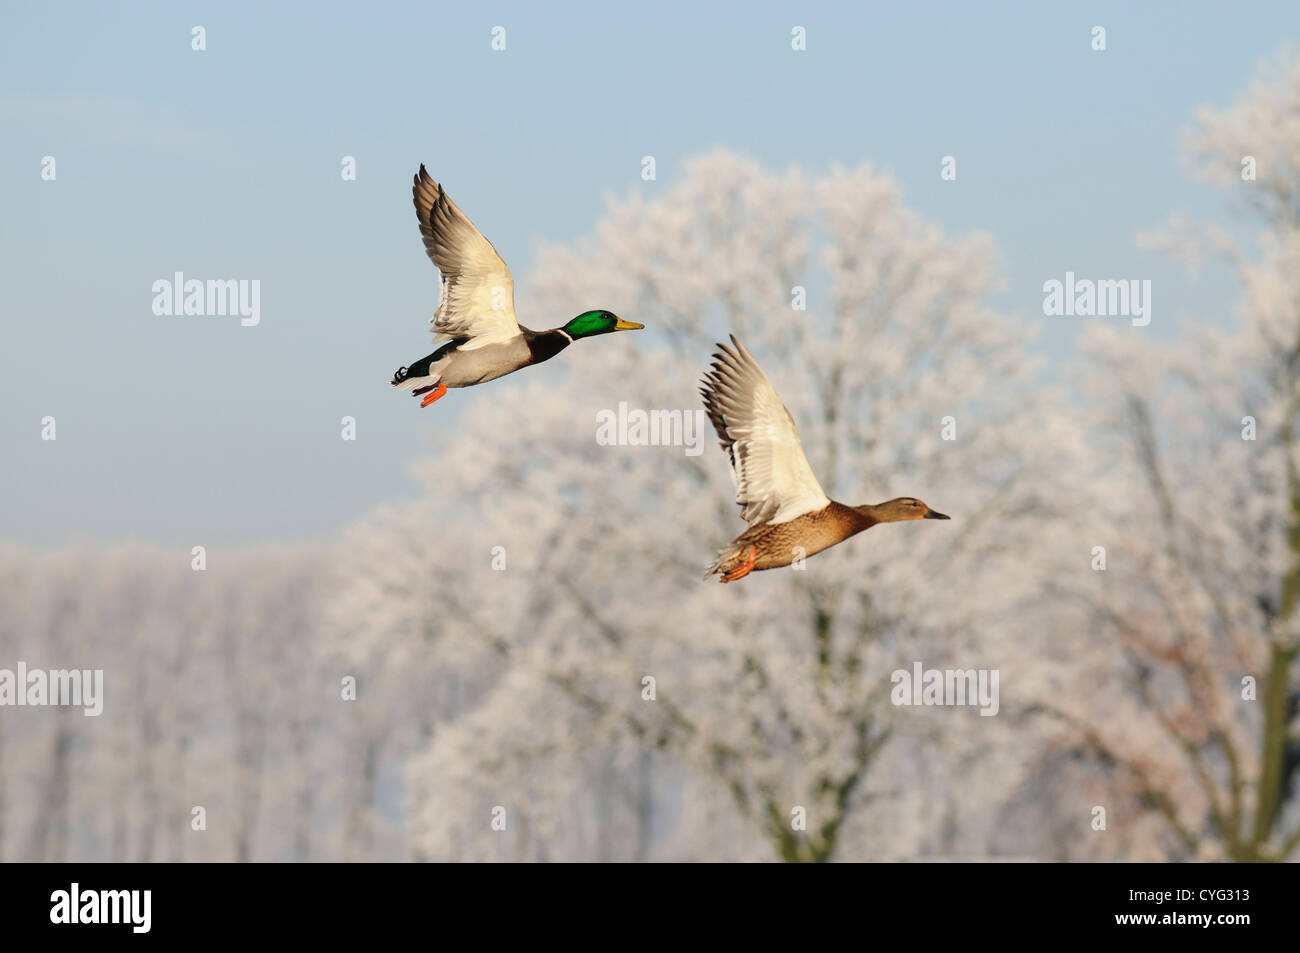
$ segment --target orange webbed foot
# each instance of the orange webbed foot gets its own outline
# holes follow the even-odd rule
[[[421,407],[426,407],[437,401],[441,397],[445,395],[447,391],[446,385],[440,382],[435,389],[424,397],[421,403]]]
[[[729,583],[737,580],[749,574],[754,568],[756,557],[756,548],[752,545],[747,552],[746,561],[723,575],[720,580],[724,583]]]

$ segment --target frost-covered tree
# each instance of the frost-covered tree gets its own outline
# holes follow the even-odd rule
[[[354,769],[340,743],[349,721],[338,691],[340,664],[316,619],[326,583],[328,560],[321,555],[264,544],[253,551],[210,550],[207,571],[192,572],[188,550],[118,545],[33,552],[0,545],[0,667],[13,671],[21,660],[31,669],[103,669],[102,714],[86,717],[79,708],[0,707],[0,859],[26,861],[138,861],[339,859],[338,818],[350,810],[346,783]],[[195,807],[203,808],[204,830],[196,829]]]
[[[1271,66],[1243,99],[1226,109],[1202,109],[1189,138],[1189,151],[1203,178],[1228,190],[1259,231],[1255,249],[1222,227],[1201,227],[1180,218],[1142,242],[1178,252],[1194,265],[1214,256],[1231,265],[1243,291],[1238,312],[1230,321],[1216,315],[1157,342],[1138,329],[1094,333],[1089,342],[1101,373],[1093,376],[1109,468],[1095,507],[1094,540],[1107,548],[1108,571],[1063,577],[1057,586],[1079,606],[1088,638],[1058,671],[1057,681],[1085,678],[1097,688],[1093,698],[1057,692],[1044,705],[1062,720],[1065,742],[1105,768],[1089,782],[1131,832],[1142,826],[1153,858],[1286,859],[1300,846],[1300,808],[1294,771],[1300,760],[1300,677],[1295,659],[1300,651],[1300,432],[1300,65],[1293,56]],[[1134,856],[1129,846],[1101,837],[1094,844],[1102,854]]]
[[[1016,646],[1029,630],[1051,624],[1040,597],[1050,561],[1040,554],[1059,544],[1081,437],[1038,381],[1028,326],[986,306],[998,265],[986,235],[948,236],[907,208],[894,182],[870,168],[772,172],[745,158],[721,152],[688,163],[679,182],[613,201],[591,236],[568,248],[544,248],[535,275],[520,284],[522,320],[569,314],[575,301],[593,301],[649,328],[598,347],[575,346],[565,362],[461,394],[465,416],[422,466],[430,500],[393,508],[353,532],[333,619],[372,681],[396,688],[419,676],[440,695],[459,685],[457,697],[421,719],[423,737],[405,777],[421,856],[511,859],[685,857],[806,860],[985,854],[999,849],[989,820],[1016,779],[1028,742],[1009,713],[1033,662]],[[742,528],[725,462],[698,405],[697,385],[716,341],[733,331],[759,359],[795,419],[812,465],[828,494],[855,504],[914,494],[954,517],[950,523],[878,528],[793,568],[757,574],[728,587],[700,581],[712,553]],[[972,709],[894,707],[890,674],[917,661],[934,668],[1000,669],[1003,716],[985,719]],[[599,414],[642,411],[681,412],[688,446],[607,445],[597,440]]]

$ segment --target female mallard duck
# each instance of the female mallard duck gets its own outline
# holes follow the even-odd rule
[[[425,396],[420,406],[428,406],[444,395],[448,387],[461,388],[492,380],[553,357],[577,339],[621,330],[640,329],[642,324],[625,321],[605,310],[586,311],[559,328],[538,333],[518,325],[514,311],[513,279],[506,265],[489,242],[430,176],[422,164],[414,180],[413,198],[426,251],[441,274],[441,302],[430,323],[436,342],[447,342],[413,364],[397,369],[391,386]]]
[[[920,519],[950,519],[915,498],[905,497],[874,505],[849,506],[830,500],[823,492],[805,456],[793,420],[759,365],[733,335],[734,350],[723,343],[700,387],[704,405],[730,462],[743,517],[751,526],[723,550],[703,578],[719,572],[723,583],[735,581],[753,571],[789,566],[798,555],[813,555],[879,523]]]

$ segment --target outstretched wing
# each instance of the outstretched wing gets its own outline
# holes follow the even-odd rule
[[[516,337],[521,333],[514,311],[513,280],[508,268],[490,243],[429,175],[422,163],[413,183],[413,199],[426,252],[441,273],[441,302],[430,323],[436,342],[451,339],[461,340],[460,350],[469,350]]]
[[[763,523],[783,523],[830,504],[805,456],[793,421],[761,368],[733,335],[732,348],[720,343],[712,367],[703,380],[701,389],[704,405],[730,461],[743,518],[752,525]]]

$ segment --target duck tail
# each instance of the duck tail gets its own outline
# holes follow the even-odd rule
[[[390,383],[393,388],[413,391],[416,395],[433,389],[441,380],[441,374],[419,374],[415,368],[402,367],[395,372]]]
[[[400,367],[395,372],[390,383],[394,387],[409,390],[426,384],[431,389],[441,381],[445,367],[443,359],[458,347],[461,341],[455,340],[441,346],[432,353],[415,361],[412,365]]]
[[[731,568],[733,564],[739,560],[743,547],[733,543],[717,551],[717,558],[710,564],[702,578],[706,580],[712,575],[725,572]]]

